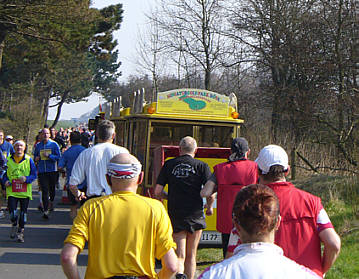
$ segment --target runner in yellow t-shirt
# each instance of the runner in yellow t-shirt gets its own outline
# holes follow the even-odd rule
[[[177,257],[174,250],[176,246],[172,238],[172,228],[171,223],[163,205],[158,201],[136,194],[137,188],[142,180],[141,164],[133,155],[122,153],[112,158],[107,169],[107,180],[112,189],[113,194],[87,201],[81,208],[70,231],[61,254],[61,260],[65,275],[69,278],[77,278],[78,274],[76,258],[88,241],[88,263],[85,278],[111,278],[115,276],[135,276],[141,278],[170,278],[177,270]],[[157,275],[155,271],[155,258],[162,259],[163,268]]]

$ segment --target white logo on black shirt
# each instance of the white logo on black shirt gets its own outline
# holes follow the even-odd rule
[[[173,175],[177,178],[184,178],[188,177],[190,173],[195,174],[195,170],[194,170],[193,166],[192,166],[188,164],[180,163],[174,167],[172,171],[172,175]]]

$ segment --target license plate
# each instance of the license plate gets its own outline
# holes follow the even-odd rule
[[[203,231],[202,234],[200,242],[200,244],[221,244],[222,242],[222,240],[221,233],[214,231]]]

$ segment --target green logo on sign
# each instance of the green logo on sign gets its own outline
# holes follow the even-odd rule
[[[201,100],[196,100],[192,98],[186,98],[182,100],[184,101],[184,102],[188,104],[190,109],[195,110],[200,110],[206,107],[206,102],[205,102]]]

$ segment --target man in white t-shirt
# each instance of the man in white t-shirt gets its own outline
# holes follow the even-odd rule
[[[71,173],[70,183],[70,189],[74,196],[83,203],[89,199],[103,195],[108,195],[112,193],[111,189],[107,183],[106,178],[107,163],[116,155],[122,153],[129,153],[127,149],[116,145],[112,143],[115,136],[115,127],[114,123],[108,120],[104,120],[99,123],[96,133],[98,140],[98,144],[91,148],[87,149],[80,154],[75,163]],[[87,184],[87,189],[85,193],[81,191],[76,187],[86,178]]]

